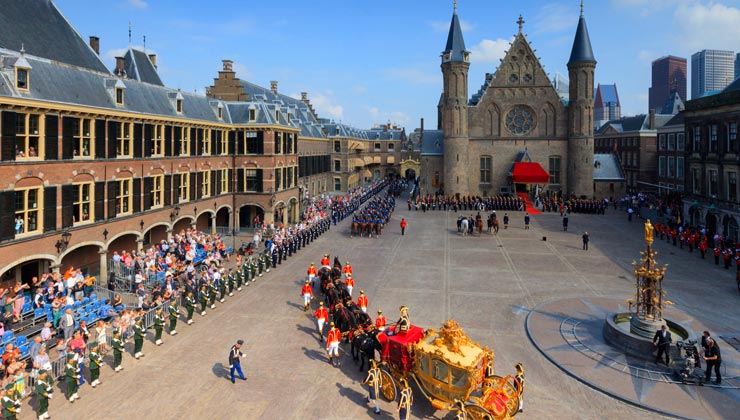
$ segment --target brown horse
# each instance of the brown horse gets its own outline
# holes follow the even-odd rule
[[[375,225],[376,236],[380,237],[379,236],[381,235],[383,227],[383,223],[379,223]]]
[[[351,231],[351,237],[353,237],[359,233],[359,226],[358,222],[354,221],[353,220]]]
[[[369,237],[372,237],[375,229],[375,224],[372,222],[368,223],[367,224],[367,232]]]
[[[476,226],[478,233],[479,238],[482,234],[483,228],[483,222],[481,218],[477,218],[476,222]]]
[[[364,222],[360,222],[359,225],[359,233],[361,237],[365,235],[364,234],[366,229],[366,223]]]
[[[494,219],[493,222],[493,226],[494,234],[497,234],[499,230],[499,223],[498,219]]]

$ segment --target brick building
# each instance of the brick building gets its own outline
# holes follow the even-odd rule
[[[255,218],[269,222],[292,223],[299,219],[301,198],[332,190],[330,139],[305,95],[300,100],[277,94],[277,82],[269,89],[246,83],[237,83],[242,92],[229,94],[227,87],[236,80],[230,61],[225,61],[210,96],[200,96],[165,87],[157,72],[157,56],[131,47],[109,71],[99,56],[100,39],[92,36],[87,44],[52,2],[45,0],[1,1],[4,20],[13,23],[0,27],[0,180],[0,277],[6,281],[16,279],[27,281],[45,271],[71,265],[93,273],[106,273],[108,256],[114,251],[142,249],[190,226],[209,232],[233,233],[253,225]],[[373,155],[365,167],[373,169],[372,176],[385,176],[395,163],[388,144],[375,154],[383,157],[378,164]]]

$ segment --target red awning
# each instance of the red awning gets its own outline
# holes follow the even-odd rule
[[[549,183],[549,174],[541,167],[539,163],[533,162],[515,162],[512,174],[513,183],[531,183],[544,184]]]

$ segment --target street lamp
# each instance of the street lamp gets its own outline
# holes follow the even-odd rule
[[[104,240],[105,241],[107,241],[107,237],[109,233],[109,232],[106,227],[103,232]]]
[[[142,230],[143,231],[145,223],[143,220],[143,218],[140,222],[140,230]]]
[[[56,248],[58,253],[60,253],[66,249],[70,241],[72,235],[71,232],[70,233],[68,229],[65,229],[62,234],[62,235],[61,239],[57,240],[56,244],[55,245]]]

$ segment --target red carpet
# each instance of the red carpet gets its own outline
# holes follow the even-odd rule
[[[524,201],[526,208],[525,206],[526,212],[527,212],[531,215],[536,215],[541,214],[541,212],[535,208],[529,197],[527,193],[521,192],[517,192],[516,194]]]

